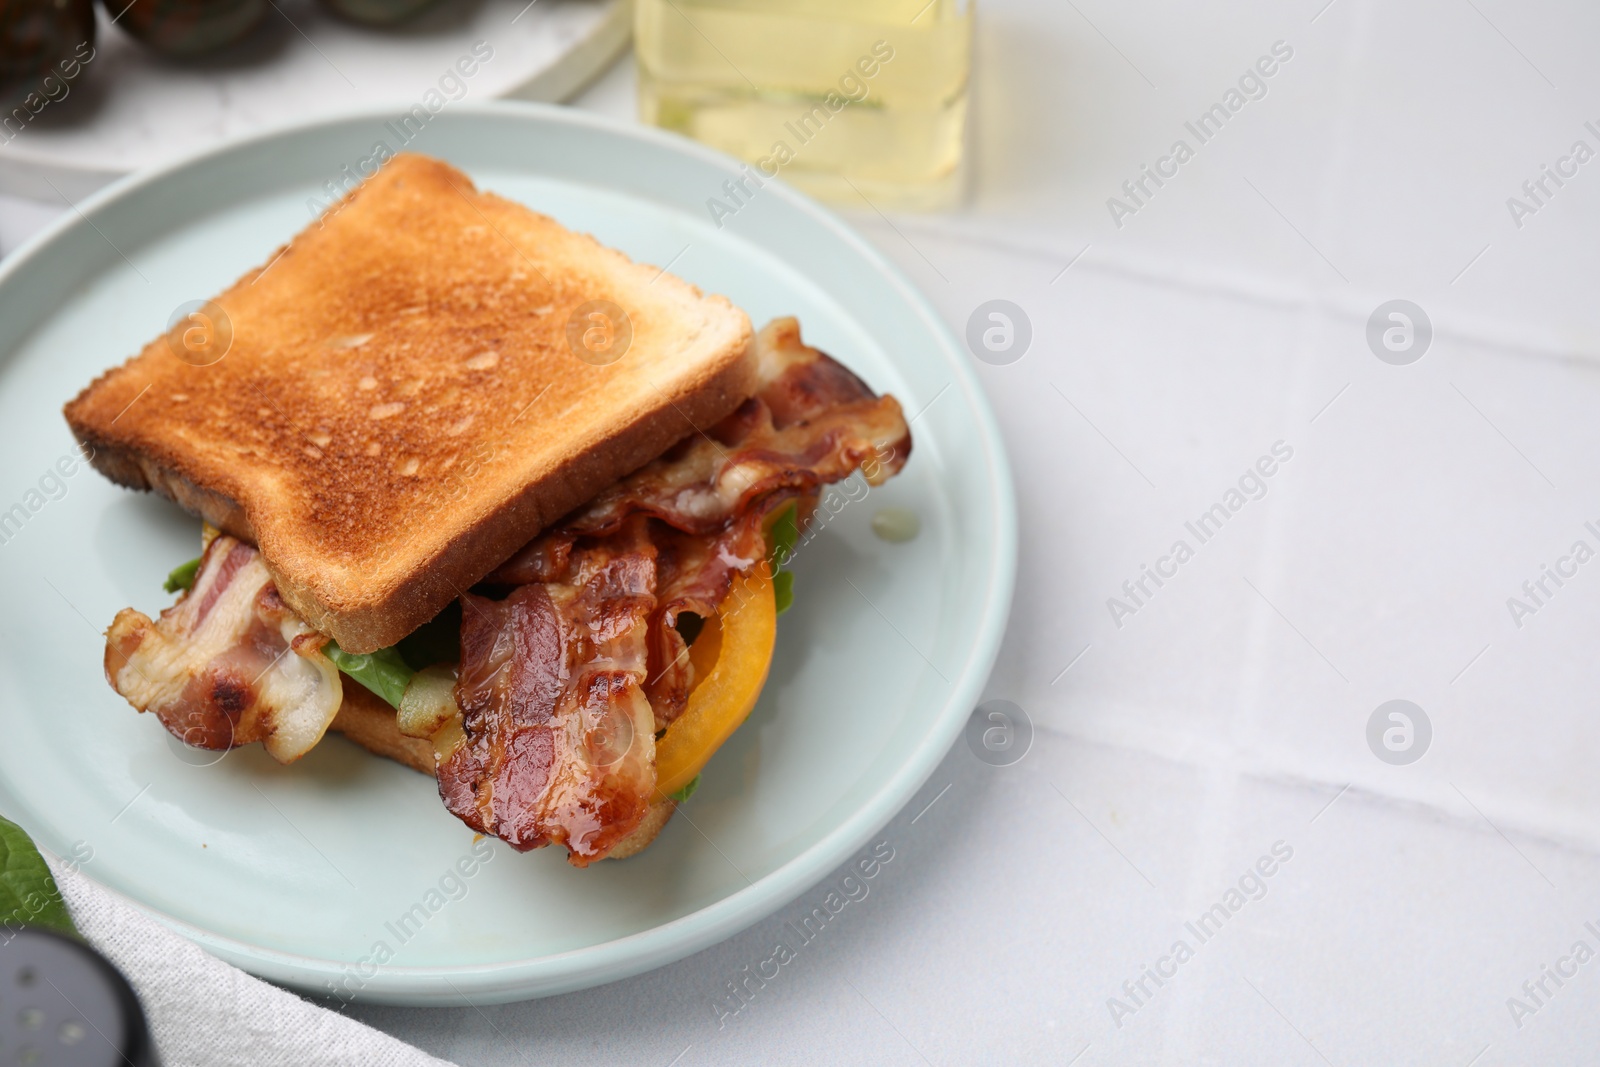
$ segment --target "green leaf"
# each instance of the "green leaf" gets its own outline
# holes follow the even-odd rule
[[[793,556],[799,534],[797,523],[797,505],[792,502],[781,511],[769,528],[770,556],[776,567],[780,568],[786,565]]]
[[[191,589],[197,576],[201,562],[201,556],[180,565],[169,572],[163,587],[166,592],[171,593]]]
[[[340,649],[336,642],[330,640],[322,651],[336,667],[393,706],[397,708],[415,672],[408,667],[395,647],[382,649],[370,654],[351,654]]]
[[[799,534],[797,522],[797,503],[791,502],[778,515],[768,528],[770,550],[769,557],[773,565],[773,583],[776,612],[781,615],[791,607],[794,599],[792,573],[782,569],[793,557]]]
[[[667,796],[674,801],[680,803],[687,800],[695,793],[699,786],[701,781],[701,775],[697,774],[692,780],[681,789]]]
[[[26,833],[14,823],[0,816],[0,923],[40,926],[73,935],[77,932],[47,865]]]

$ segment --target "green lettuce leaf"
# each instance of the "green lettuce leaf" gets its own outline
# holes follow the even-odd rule
[[[680,803],[690,798],[696,791],[700,784],[702,776],[697,774],[692,780],[679,790],[668,795],[670,799]]]
[[[769,528],[770,557],[775,566],[780,568],[788,564],[793,555],[798,540],[797,507],[792,502],[778,515]]]
[[[201,556],[180,565],[169,572],[163,587],[166,592],[171,593],[191,589],[196,579],[201,562]]]
[[[331,639],[322,651],[336,667],[391,705],[397,708],[415,672],[407,665],[397,649],[393,647],[382,649],[370,654],[353,654],[345,652]]]
[[[781,615],[791,607],[794,599],[793,587],[794,575],[783,568],[792,558],[798,541],[797,504],[791,503],[778,516],[769,527],[770,557],[773,568],[773,581],[776,612]]]
[[[76,935],[76,930],[48,867],[29,837],[18,825],[0,817],[0,923],[46,927],[64,933]]]
[[[791,607],[794,601],[793,584],[794,576],[792,572],[786,571],[779,571],[773,575],[774,594],[776,613],[781,615]]]

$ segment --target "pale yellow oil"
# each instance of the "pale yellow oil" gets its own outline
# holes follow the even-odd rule
[[[973,0],[636,0],[636,41],[641,119],[707,143],[815,194],[864,209],[934,209],[951,205],[961,195],[970,70]],[[741,207],[736,193],[722,199],[730,210]]]

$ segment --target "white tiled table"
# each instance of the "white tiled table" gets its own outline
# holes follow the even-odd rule
[[[720,946],[653,973],[600,989],[513,1006],[433,1010],[360,1008],[360,1017],[462,1064],[932,1063],[1478,1065],[1600,1062],[1600,960],[1570,961],[1576,941],[1599,953],[1600,837],[1599,561],[1582,566],[1517,626],[1506,601],[1600,525],[1600,300],[1600,159],[1585,164],[1517,227],[1505,202],[1582,140],[1600,152],[1600,76],[1591,57],[1600,8],[1572,3],[1451,0],[1195,4],[985,0],[978,45],[973,194],[964,210],[940,217],[850,217],[923,286],[959,333],[980,302],[1003,297],[1026,309],[1035,339],[1021,362],[979,369],[1007,433],[1022,503],[1022,578],[991,694],[1018,702],[1038,728],[1032,751],[1014,767],[985,766],[960,742],[917,800],[882,835],[895,853],[870,888],[736,1015],[719,1020],[711,1003],[822,890]],[[1278,40],[1294,50],[1253,99],[1118,228],[1105,202],[1188,130]],[[1365,341],[1367,316],[1395,297],[1419,303],[1434,325],[1429,351],[1408,367],[1380,362]],[[1417,763],[1390,766],[1367,747],[1368,716],[1389,699],[1413,700],[1432,721],[1432,745]],[[1185,530],[1280,440],[1294,454],[1205,544]],[[1119,626],[1106,602],[1182,538],[1196,551]],[[632,69],[624,61],[577,105],[631,115]],[[11,201],[0,206],[0,245],[9,248],[54,212]],[[1188,927],[1221,902],[1203,940]]]

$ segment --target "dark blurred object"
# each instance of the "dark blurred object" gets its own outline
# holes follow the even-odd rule
[[[110,15],[115,16],[126,7],[116,24],[149,48],[170,56],[194,56],[221,48],[242,38],[256,26],[268,9],[267,0],[100,0]]]
[[[340,15],[355,22],[371,25],[391,25],[412,18],[434,4],[437,0],[322,0],[325,5]]]
[[[21,88],[24,92],[38,90],[46,77],[73,79],[86,56],[92,56],[95,37],[95,21],[92,0],[0,0],[0,84]]]
[[[86,944],[72,937],[40,928],[11,926],[0,929],[0,1048],[11,1062],[47,1067],[159,1067],[143,1013],[132,988],[113,966]]]

